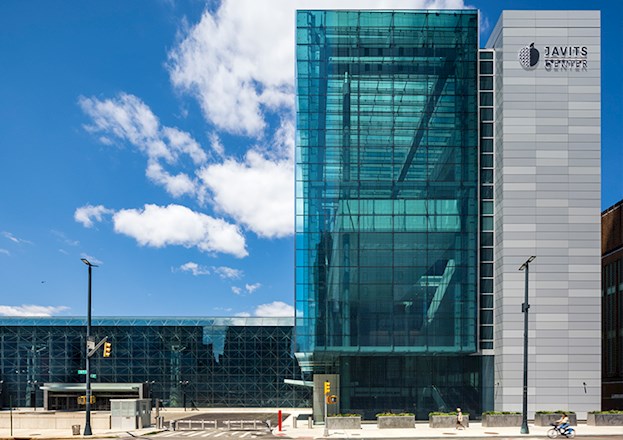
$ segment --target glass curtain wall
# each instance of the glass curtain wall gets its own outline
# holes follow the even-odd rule
[[[410,388],[400,405],[410,408],[418,402],[431,408],[444,406],[431,390],[436,377],[450,388],[461,381],[455,370],[436,371],[437,361],[429,356],[456,356],[477,352],[478,302],[477,298],[478,228],[478,164],[477,65],[478,40],[477,11],[297,11],[296,314],[296,347],[302,367],[309,371],[341,373],[342,408],[357,408],[356,393],[392,395],[387,381],[366,392],[356,388],[371,371],[357,360],[382,355],[389,364],[378,370],[400,378],[393,381],[392,389]],[[407,384],[409,374],[424,375],[430,379]],[[477,359],[461,358],[477,373]],[[409,362],[405,356],[422,356]],[[478,386],[478,377],[469,383]],[[429,403],[422,403],[427,392]]]
[[[284,383],[284,379],[301,379],[301,371],[292,351],[292,318],[207,318],[203,319],[131,318],[94,318],[92,332],[97,341],[106,336],[112,344],[112,356],[103,359],[100,352],[91,359],[91,372],[97,376],[93,383],[146,383],[150,392],[150,398],[163,400],[165,406],[182,407],[185,400],[188,407],[309,407],[311,394],[309,389]],[[15,406],[32,406],[35,399],[41,406],[43,397],[39,387],[45,383],[84,383],[85,377],[78,372],[85,368],[84,352],[86,321],[79,318],[1,318],[0,323],[0,379],[2,383],[2,404],[7,407],[9,393]]]

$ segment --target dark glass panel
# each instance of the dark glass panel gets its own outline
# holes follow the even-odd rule
[[[493,74],[493,62],[491,61],[481,61],[480,64],[480,74]]]

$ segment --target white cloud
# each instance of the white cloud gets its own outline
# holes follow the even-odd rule
[[[3,230],[2,235],[9,240],[17,244],[32,244],[32,242],[27,240],[16,237],[15,235],[9,232]]]
[[[274,302],[266,304],[259,305],[256,309],[254,313],[255,316],[264,317],[294,317],[294,308],[286,303],[279,301],[274,301]]]
[[[180,197],[186,194],[196,194],[196,183],[185,173],[171,174],[164,169],[160,163],[154,160],[150,159],[146,171],[146,176],[152,181],[164,187],[168,193],[174,197]]]
[[[295,9],[398,9],[465,8],[464,0],[344,0],[338,3],[328,0],[223,0],[215,11],[206,10],[201,19],[169,54],[169,72],[172,84],[195,97],[199,103],[206,118],[220,129],[228,132],[260,137],[266,126],[265,113],[294,108],[294,87]]]
[[[10,256],[11,255],[9,251],[5,249],[1,248],[0,249],[0,253],[4,254],[8,256]]]
[[[256,151],[251,150],[246,155],[243,163],[231,158],[222,163],[210,165],[199,172],[200,177],[213,195],[213,200],[217,209],[227,214],[260,236],[269,238],[286,236],[293,233],[294,217],[294,173],[292,161],[288,160],[273,162]]]
[[[219,275],[222,279],[240,279],[243,275],[243,271],[236,269],[224,266],[218,267],[212,267],[212,270]]]
[[[112,143],[110,136],[130,143],[147,156],[148,160],[146,175],[153,182],[164,187],[168,193],[174,197],[179,197],[185,195],[198,196],[196,182],[187,174],[182,172],[174,174],[165,170],[162,163],[166,163],[168,166],[179,165],[182,156],[188,156],[196,167],[207,161],[207,155],[193,138],[187,133],[171,127],[161,126],[160,122],[148,106],[135,96],[124,93],[112,99],[100,100],[96,98],[80,97],[79,104],[85,113],[91,117],[92,124],[85,126],[86,130],[92,133],[104,133],[100,140],[106,144]]]
[[[211,147],[221,159],[225,157],[225,150],[220,138],[217,133],[212,132],[209,136],[210,144]]]
[[[245,288],[248,293],[252,293],[260,287],[261,287],[261,283],[256,283],[252,284],[245,284]]]
[[[236,317],[250,317],[251,315],[250,313],[246,312],[240,312],[235,314]]]
[[[242,289],[238,287],[234,286],[232,286],[231,289],[234,294],[239,295],[242,293]]]
[[[207,275],[211,273],[210,272],[207,267],[198,265],[197,263],[193,262],[187,262],[179,267],[178,270],[180,270],[186,272],[190,272],[195,276],[203,275]]]
[[[94,221],[100,222],[103,220],[103,216],[106,215],[113,214],[114,211],[105,207],[101,205],[93,206],[95,205],[86,205],[75,210],[74,217],[75,221],[80,222],[84,227],[90,228],[94,225]]]
[[[52,316],[64,311],[69,310],[69,307],[63,306],[48,306],[32,305],[10,306],[4,306],[0,305],[0,316],[17,316],[21,317],[32,316]]]
[[[231,254],[237,257],[243,257],[247,255],[245,240],[237,226],[201,213],[195,212],[186,207],[173,204],[164,207],[148,204],[142,210],[132,209],[126,209],[116,212],[113,217],[115,231],[129,236],[135,239],[140,245],[156,247],[163,247],[169,245],[180,245],[188,248],[196,247],[200,250],[208,252],[219,252]]]

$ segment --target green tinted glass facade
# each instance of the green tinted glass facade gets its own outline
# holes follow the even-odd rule
[[[341,410],[375,408],[435,409],[456,402],[453,392],[468,401],[467,388],[473,389],[473,409],[479,408],[479,357],[466,356],[477,352],[478,306],[478,118],[477,89],[478,20],[476,11],[297,11],[297,95],[296,256],[296,347],[302,367],[312,372],[340,373]]]

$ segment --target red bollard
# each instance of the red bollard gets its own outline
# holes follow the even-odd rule
[[[281,432],[282,430],[282,412],[280,409],[278,412],[278,431]]]

